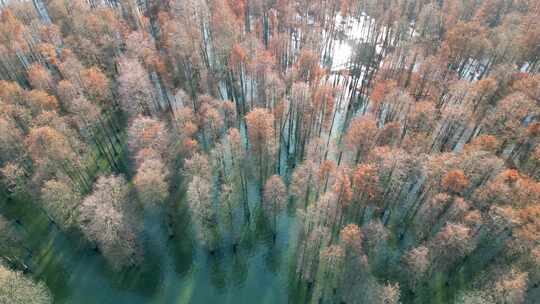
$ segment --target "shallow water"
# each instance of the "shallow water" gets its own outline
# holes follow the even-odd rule
[[[285,303],[292,297],[297,298],[292,289],[294,279],[290,275],[293,266],[296,231],[295,218],[284,212],[278,221],[278,231],[275,243],[260,217],[251,222],[252,229],[244,233],[245,237],[235,254],[230,246],[224,246],[214,255],[199,247],[193,238],[186,212],[180,208],[174,238],[168,238],[167,231],[162,215],[146,215],[144,221],[144,231],[141,236],[144,247],[144,259],[140,266],[119,272],[113,271],[99,253],[88,247],[79,237],[61,232],[53,225],[30,203],[16,203],[12,201],[2,205],[2,212],[12,219],[20,219],[19,229],[33,238],[26,241],[33,254],[27,258],[34,277],[45,282],[54,295],[56,304],[117,303]]]

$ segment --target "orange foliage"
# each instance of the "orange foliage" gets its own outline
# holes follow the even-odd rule
[[[313,82],[320,77],[322,73],[321,69],[319,65],[319,58],[317,54],[313,51],[308,49],[303,49],[299,56],[298,63],[296,67],[298,74],[299,79],[306,82]]]
[[[33,64],[28,71],[28,78],[30,83],[35,89],[44,90],[46,91],[51,89],[52,85],[52,78],[48,70],[41,65],[37,64]]]
[[[228,0],[227,2],[229,7],[230,7],[236,17],[236,19],[243,21],[245,17],[247,2],[246,0]]]
[[[345,147],[353,152],[357,154],[356,160],[363,155],[367,154],[372,147],[374,142],[375,142],[378,131],[375,119],[371,116],[360,116],[354,118],[351,122],[348,130],[345,136],[344,141]]]
[[[340,240],[343,244],[346,249],[354,251],[352,253],[358,256],[362,254],[362,243],[364,239],[364,235],[360,229],[356,224],[349,224],[343,228],[340,232]]]
[[[18,49],[23,49],[28,48],[24,40],[23,34],[25,30],[24,26],[12,13],[9,9],[3,9],[0,15],[0,44],[5,45],[9,49],[13,50]]]
[[[44,111],[56,111],[58,108],[58,103],[55,97],[50,95],[43,91],[39,90],[32,90],[25,93],[25,98],[28,103],[28,105],[33,114],[36,115]]]
[[[468,57],[477,58],[488,48],[489,43],[486,38],[487,33],[486,28],[481,25],[477,22],[465,22],[459,21],[456,25],[451,28],[446,35],[446,39],[443,44],[443,50],[448,51],[448,55],[451,61],[455,63]]]
[[[377,198],[381,194],[382,190],[379,185],[379,178],[376,167],[372,165],[368,164],[362,164],[357,166],[353,173],[353,186],[354,190],[357,195],[361,195],[363,193],[367,193],[369,199],[372,200]]]
[[[469,185],[469,181],[462,170],[457,169],[449,172],[442,178],[441,185],[443,188],[452,193],[460,193]]]
[[[381,80],[377,82],[376,82],[373,88],[370,96],[370,100],[376,104],[381,103],[385,97],[397,87],[397,83],[393,80]]]
[[[58,60],[55,46],[51,44],[47,43],[42,43],[38,45],[38,50],[40,54],[44,57],[46,61],[54,65],[58,64]]]
[[[19,84],[15,82],[0,80],[0,99],[6,102],[14,104],[22,102],[21,101],[21,99],[23,95],[23,91]]]
[[[527,177],[520,174],[517,170],[510,169],[504,171],[499,174],[489,183],[477,189],[474,197],[477,203],[481,205],[481,206],[495,204],[501,206],[506,206],[525,207],[531,203],[540,202],[540,184],[537,182]]]
[[[343,206],[348,206],[352,199],[353,194],[352,190],[351,183],[349,176],[344,170],[340,170],[336,176],[336,180],[334,184],[333,190],[338,196],[339,203]]]
[[[240,44],[236,43],[237,44],[234,44],[232,49],[229,62],[232,67],[238,68],[241,64],[245,64],[247,61],[247,54],[245,50]]]
[[[109,81],[106,75],[101,72],[99,68],[95,67],[90,67],[92,68],[85,69],[81,71],[81,79],[86,92],[88,96],[102,102],[109,96]]]
[[[512,88],[513,90],[521,92],[525,94],[530,98],[534,100],[540,100],[540,75],[533,75],[526,73],[524,73],[523,77],[519,78],[519,79],[512,83]]]
[[[321,115],[323,115],[323,126],[328,127],[332,117],[334,106],[334,88],[328,85],[322,85],[318,86],[313,95],[313,103],[315,107],[321,111]]]
[[[469,151],[474,150],[482,150],[486,151],[495,152],[497,151],[501,143],[495,136],[489,135],[481,135],[477,137],[476,137],[472,140],[470,144],[465,145],[465,150]]]
[[[324,161],[323,161],[319,168],[318,176],[320,181],[322,182],[326,181],[329,177],[334,175],[336,169],[336,165],[334,161],[330,160],[326,160]]]
[[[379,144],[382,145],[391,145],[396,144],[399,140],[401,133],[401,124],[398,122],[391,122],[386,124],[380,134],[379,138]]]
[[[274,119],[273,115],[265,109],[257,108],[250,112],[245,116],[248,132],[250,146],[255,155],[262,161],[264,153],[268,157],[273,158],[277,148],[275,140]]]
[[[532,204],[521,210],[520,209],[519,216],[518,214],[521,224],[517,230],[517,235],[521,241],[519,245],[525,246],[529,248],[533,247],[540,242],[540,207],[536,201],[537,204]]]

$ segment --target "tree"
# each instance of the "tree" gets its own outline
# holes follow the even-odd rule
[[[441,182],[441,187],[451,193],[461,193],[469,185],[469,181],[462,170],[457,169],[449,172],[444,176]]]
[[[245,222],[249,222],[251,214],[248,202],[247,169],[247,164],[243,161],[247,156],[245,149],[245,145],[239,130],[235,128],[230,128],[227,134],[224,145],[226,151],[225,155],[229,156],[228,160],[230,165],[229,170],[225,178],[227,184],[232,187],[233,191],[237,194],[236,196],[242,203]]]
[[[366,207],[365,205],[365,201],[372,202],[377,201],[380,197],[383,191],[380,183],[380,179],[375,166],[371,164],[359,164],[352,174],[352,189],[355,200],[359,207],[363,207],[362,215],[360,215],[360,221],[362,221],[364,217],[363,213]]]
[[[97,67],[90,67],[92,68],[85,69],[80,72],[80,76],[82,87],[87,96],[91,99],[100,102],[105,102],[110,96],[110,82],[106,75]]]
[[[195,0],[184,3],[177,1],[172,2],[169,15],[160,14],[161,28],[163,31],[163,38],[164,46],[167,52],[167,58],[173,68],[171,74],[175,77],[185,82],[186,86],[185,90],[189,92],[191,98],[196,98],[202,73],[209,64],[208,59],[208,42],[205,38],[204,29],[208,29],[209,9],[205,1]]]
[[[78,222],[78,207],[82,200],[80,193],[68,182],[60,180],[50,180],[45,182],[41,190],[41,198],[44,210],[46,211],[48,215],[52,217],[53,221],[63,229],[68,229]]]
[[[146,148],[150,148],[155,151],[159,151],[164,162],[171,159],[169,148],[170,144],[170,139],[169,132],[164,123],[157,119],[139,115],[133,119],[128,129],[128,146],[133,155],[137,155],[138,152]]]
[[[183,156],[190,156],[198,147],[198,143],[195,136],[199,128],[197,124],[196,118],[191,108],[187,106],[181,106],[174,110],[174,115],[173,126],[171,130],[171,137],[175,147],[174,151],[178,151],[177,153]]]
[[[448,31],[447,35],[442,47],[443,52],[447,52],[450,62],[452,68],[457,71],[460,76],[462,76],[469,59],[481,59],[483,54],[489,47],[489,42],[486,37],[486,28],[476,22],[464,22],[460,21]]]
[[[120,73],[118,79],[119,85],[120,103],[124,111],[132,117],[136,117],[138,114],[149,115],[155,115],[161,110],[161,106],[158,104],[156,96],[147,72],[137,59],[133,59],[125,57],[118,61]]]
[[[488,275],[492,275],[494,279],[487,281],[481,281],[476,285],[481,285],[480,289],[468,291],[461,294],[457,303],[464,304],[473,304],[477,303],[481,304],[494,303],[498,304],[507,303],[515,303],[517,304],[525,302],[525,296],[527,288],[528,277],[528,273],[520,271],[516,266],[501,265],[499,269],[493,269],[488,271]]]
[[[29,172],[19,163],[13,162],[9,162],[0,169],[0,171],[2,174],[2,180],[7,190],[10,194],[19,195],[25,195],[29,181]]]
[[[365,246],[366,254],[370,260],[370,265],[376,269],[379,269],[383,267],[381,260],[385,261],[384,260],[384,255],[386,252],[386,247],[388,239],[390,235],[388,230],[379,219],[374,219],[364,226],[362,230],[365,237]]]
[[[0,264],[0,303],[21,304],[31,303],[40,304],[46,304],[53,303],[53,298],[50,292],[44,283],[40,282],[37,283],[26,277],[20,272],[11,270]]]
[[[57,94],[59,98],[59,101],[61,105],[66,105],[81,94],[82,94],[82,90],[77,84],[72,82],[73,81],[66,80],[62,80],[58,82],[56,89]]]
[[[341,229],[339,237],[339,243],[344,252],[344,257],[341,283],[338,289],[338,293],[343,301],[347,302],[352,302],[366,298],[366,294],[365,290],[370,279],[370,276],[368,266],[368,260],[363,248],[365,237],[360,228],[355,224],[349,224]]]
[[[225,65],[228,56],[234,44],[239,40],[241,24],[233,13],[228,0],[218,0],[213,2],[211,13],[211,17],[212,19],[210,23],[214,41],[213,47],[217,57],[216,59],[220,61]]]
[[[286,208],[288,195],[287,194],[287,189],[281,178],[277,175],[272,175],[266,182],[264,187],[263,198],[263,210],[269,220],[270,218],[274,239],[275,239],[277,231],[277,217],[280,212]]]
[[[53,88],[53,79],[49,71],[43,66],[38,64],[33,64],[28,71],[28,78],[30,83],[34,89],[46,91],[51,92]]]
[[[148,67],[155,63],[158,60],[153,39],[148,33],[143,31],[137,30],[138,31],[133,31],[128,35],[126,39],[126,43],[127,53],[129,57],[134,58],[138,58],[142,62]]]
[[[196,225],[196,232],[200,241],[205,245],[212,254],[217,248],[216,223],[215,212],[213,206],[213,191],[211,183],[207,180],[198,176],[194,176],[188,186],[187,194],[190,210]]]
[[[72,181],[82,187],[87,187],[87,181],[85,173],[81,170],[80,159],[69,140],[65,135],[53,128],[49,127],[38,127],[30,130],[26,142],[30,156],[36,167],[38,180],[45,179],[59,172],[66,174]]]
[[[159,158],[148,158],[141,163],[133,180],[134,185],[140,200],[146,207],[153,207],[158,204],[164,202],[168,195],[168,186],[167,179],[169,174],[167,169]]]
[[[447,269],[454,263],[460,260],[474,248],[472,242],[471,229],[461,224],[447,223],[443,229],[436,235],[432,241],[430,249],[433,254],[432,266],[441,267],[437,269],[442,271]]]
[[[370,116],[359,116],[352,120],[344,139],[344,144],[348,151],[351,151],[352,163],[355,164],[359,162],[371,149],[375,143],[378,130],[375,119]]]
[[[36,116],[45,111],[54,111],[58,110],[58,102],[55,97],[48,94],[44,91],[38,90],[33,90],[29,91],[24,91],[24,98],[33,116]]]
[[[317,282],[312,299],[313,303],[335,303],[338,296],[336,291],[341,286],[342,272],[345,266],[344,261],[345,254],[342,247],[338,245],[330,245],[322,250],[320,254],[320,263],[317,275]]]
[[[212,179],[212,171],[209,160],[207,155],[203,153],[194,153],[191,158],[185,159],[184,164],[184,173],[186,177],[191,178],[198,176],[204,179],[210,183]]]
[[[311,83],[315,83],[316,81],[322,75],[321,69],[318,63],[319,59],[316,53],[312,50],[306,48],[301,51],[299,55],[298,63],[296,67],[299,79],[303,81]]]
[[[10,221],[0,215],[0,260],[15,268],[25,271],[31,270],[29,265],[26,262],[25,258],[27,254],[31,254],[31,251],[27,248],[23,242],[22,235]]]
[[[295,159],[297,158],[300,160],[304,158],[305,152],[305,146],[309,139],[311,117],[313,116],[313,109],[311,101],[311,97],[312,93],[308,84],[304,82],[296,82],[292,84],[290,100],[289,118],[287,142],[287,151],[291,150],[291,144],[294,150]]]
[[[415,132],[430,132],[432,129],[434,124],[434,120],[436,116],[436,111],[434,103],[430,101],[426,100],[424,101],[420,101],[414,104],[413,108],[408,116],[408,129]]]
[[[217,108],[209,104],[205,104],[205,106],[200,109],[201,114],[202,118],[202,122],[201,124],[205,139],[208,141],[207,145],[216,141],[220,134],[223,128],[224,124],[224,120]]]
[[[242,222],[237,220],[238,208],[237,208],[239,204],[242,199],[243,192],[235,186],[228,183],[224,183],[221,185],[220,206],[220,214],[224,223],[225,229],[228,229],[231,238],[233,249],[235,253],[241,236],[242,224],[237,224]]]
[[[4,131],[0,133],[0,165],[16,159],[22,154],[23,150],[23,143],[24,139],[23,134],[19,128],[17,128],[15,121],[9,117],[4,117],[0,116],[0,129]]]
[[[429,269],[429,249],[424,246],[420,246],[410,250],[409,252],[404,255],[402,260],[405,265],[406,274],[410,277],[410,285],[413,290],[417,288],[418,284],[425,278],[427,270]]]
[[[219,103],[221,112],[221,114],[224,118],[225,126],[226,129],[234,128],[237,124],[238,119],[237,114],[236,106],[233,101],[226,100]]]
[[[344,249],[346,253],[348,259],[352,258],[355,259],[360,259],[361,263],[365,258],[363,255],[363,243],[364,237],[362,232],[359,227],[355,224],[349,224],[343,228],[340,232],[340,239],[341,245]]]
[[[276,153],[278,144],[274,128],[274,119],[273,114],[261,108],[256,108],[245,116],[248,133],[250,147],[253,157],[255,168],[258,172],[258,177],[261,185],[263,184],[270,170],[274,167],[274,163],[276,160]]]
[[[389,283],[385,285],[380,289],[379,302],[377,303],[386,304],[399,304],[400,294],[400,288],[398,283],[394,284]]]
[[[25,38],[25,35],[28,34],[28,30],[24,24],[19,20],[15,16],[10,9],[3,9],[0,18],[0,44],[2,47],[2,52],[6,58],[2,60],[3,69],[9,79],[16,81],[23,81],[24,77],[21,71],[28,67],[29,62],[26,53],[29,47],[28,42]]]
[[[292,196],[304,203],[304,207],[307,207],[312,197],[312,193],[319,193],[315,187],[318,183],[315,165],[312,161],[308,159],[298,166],[293,172],[291,184],[289,189]]]
[[[512,269],[503,275],[495,284],[493,291],[493,296],[498,303],[523,303],[525,299],[525,294],[527,287],[528,274],[526,272],[522,272],[517,269]]]
[[[339,168],[336,174],[336,178],[332,190],[333,193],[335,193],[338,205],[342,208],[347,208],[350,204],[352,200],[353,195],[349,173],[347,168]]]
[[[492,108],[488,113],[484,119],[484,124],[486,127],[486,133],[497,137],[503,141],[501,148],[505,147],[509,144],[513,144],[517,142],[518,147],[514,148],[518,151],[523,145],[527,130],[526,126],[521,122],[534,112],[537,111],[538,107],[535,102],[528,98],[526,95],[519,92],[516,92],[506,96],[498,102],[496,108]]]
[[[490,181],[484,185],[477,188],[473,196],[473,201],[480,209],[495,205],[500,206],[514,206],[520,208],[527,206],[531,201],[535,201],[540,198],[540,185],[536,182],[527,177],[522,175],[516,170],[504,170],[497,175]]]
[[[299,244],[297,254],[297,263],[296,272],[300,278],[308,282],[313,282],[315,278],[321,249],[325,247],[329,239],[329,233],[327,229],[323,227],[317,226],[310,230],[302,230],[301,233],[302,238]]]
[[[89,241],[96,244],[99,249],[110,264],[116,269],[133,265],[137,263],[140,257],[140,253],[137,244],[137,235],[132,217],[129,213],[128,198],[129,188],[123,176],[100,176],[93,187],[93,192],[84,199],[79,209],[80,214],[79,221],[80,228]]]
[[[443,220],[443,215],[450,207],[453,202],[453,197],[445,193],[439,193],[429,198],[424,204],[422,204],[417,212],[415,222],[415,226],[417,226],[416,232],[419,239],[426,239],[430,237],[434,228],[439,222]]]

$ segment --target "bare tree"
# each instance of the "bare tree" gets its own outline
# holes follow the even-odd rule
[[[133,182],[138,194],[139,198],[144,205],[148,207],[153,207],[164,202],[168,195],[168,186],[167,179],[169,174],[167,169],[159,159],[155,159],[149,158],[141,163],[137,170],[137,174],[135,176]]]
[[[128,199],[129,189],[125,179],[121,176],[101,176],[96,182],[92,193],[84,199],[80,207],[80,213],[79,224],[83,232],[88,240],[96,244],[104,256],[115,269],[117,269],[137,263],[140,254],[137,244],[137,234],[133,223],[128,212]]]
[[[193,219],[196,225],[196,231],[200,241],[206,246],[211,253],[217,249],[216,222],[215,212],[213,206],[213,188],[211,182],[198,176],[194,176],[191,182],[189,183],[187,193],[190,210],[193,216]]]
[[[287,204],[287,189],[284,183],[279,175],[274,175],[269,178],[265,184],[263,196],[263,210],[267,217],[271,222],[272,229],[274,238],[275,239],[277,231],[277,217],[280,212],[286,208]]]
[[[40,304],[46,304],[53,303],[53,297],[43,282],[35,282],[31,279],[26,277],[20,272],[11,270],[0,264],[0,303],[21,304],[31,303]]]
[[[54,222],[64,229],[68,229],[78,221],[78,210],[77,208],[82,201],[81,194],[68,182],[60,180],[48,180],[41,189],[41,198],[44,209]]]

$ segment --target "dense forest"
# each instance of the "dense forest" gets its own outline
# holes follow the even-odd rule
[[[0,304],[84,303],[414,303],[505,304],[540,303],[540,0],[12,0],[0,2]]]

